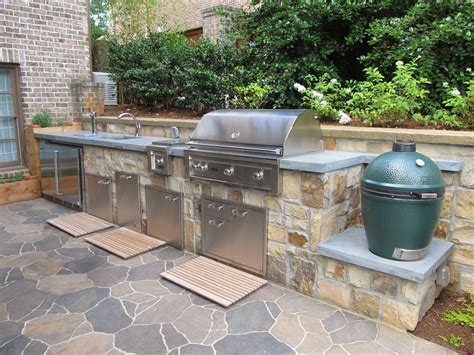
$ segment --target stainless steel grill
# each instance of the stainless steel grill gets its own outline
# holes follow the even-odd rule
[[[194,131],[190,141],[185,144],[189,147],[185,152],[185,158],[188,175],[191,179],[207,181],[214,181],[236,186],[250,187],[265,190],[275,194],[281,193],[281,183],[279,177],[279,160],[284,157],[306,153],[322,149],[322,136],[319,123],[312,110],[217,110],[204,115]]]

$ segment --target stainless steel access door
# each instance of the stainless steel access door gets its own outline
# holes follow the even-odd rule
[[[139,175],[123,172],[116,172],[115,175],[117,210],[117,224],[124,227],[134,230],[138,232],[142,232],[142,228],[141,217],[142,213],[140,195]]]
[[[183,249],[184,240],[183,227],[183,194],[178,192],[149,185],[146,185],[146,205],[147,227],[147,234],[151,236],[159,238],[180,249]]]
[[[232,209],[232,226],[231,230],[232,234],[232,260],[236,263],[243,265],[254,270],[262,270],[264,274],[266,268],[264,255],[266,254],[266,225],[265,210],[249,208],[249,206],[236,206],[234,205]]]
[[[82,199],[82,169],[81,148],[47,143],[40,143],[40,150],[41,176],[41,182],[42,192],[45,197],[49,198],[73,208],[82,209],[83,202]]]
[[[93,215],[113,223],[112,210],[112,183],[111,178],[89,174],[85,174],[86,196],[86,200],[87,212]]]

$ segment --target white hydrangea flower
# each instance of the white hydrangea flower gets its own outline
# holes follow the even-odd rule
[[[451,94],[455,96],[459,96],[461,94],[459,90],[456,88],[454,88],[451,92]]]
[[[324,96],[323,94],[315,90],[312,90],[310,95],[312,98],[316,98],[320,100],[322,100]]]
[[[351,120],[350,116],[345,113],[341,111],[339,111],[338,115],[339,121],[339,123],[344,125],[350,123],[351,121]]]
[[[394,64],[398,67],[400,67],[404,65],[404,62],[400,60],[398,61]]]
[[[298,83],[296,83],[295,82],[294,87],[298,92],[303,93],[306,91],[306,88],[302,85]]]
[[[443,84],[443,88],[444,86],[445,88],[449,87],[449,83],[447,82],[443,82],[442,86]]]
[[[321,106],[325,107],[326,106],[328,105],[327,101],[324,100],[320,102]]]
[[[330,83],[335,84],[333,83],[337,83],[337,79],[335,78],[334,78],[330,80]]]

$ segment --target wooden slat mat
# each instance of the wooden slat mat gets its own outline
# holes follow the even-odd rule
[[[251,293],[267,283],[266,280],[244,272],[204,257],[200,256],[162,273],[161,276],[210,300],[225,307],[228,307]]]
[[[148,251],[162,246],[166,244],[165,242],[148,236],[123,227],[100,233],[97,233],[91,236],[85,238],[86,241],[122,258],[127,259]]]
[[[48,223],[66,232],[74,237],[78,237],[95,232],[109,228],[115,225],[109,222],[84,212],[80,212],[78,213],[70,214],[47,220]]]

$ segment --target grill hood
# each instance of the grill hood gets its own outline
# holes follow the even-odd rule
[[[261,147],[272,148],[277,155],[285,156],[305,153],[322,149],[322,135],[319,123],[312,110],[296,109],[266,109],[264,110],[218,110],[205,114],[201,119],[192,135],[189,145],[202,146],[218,146],[234,149],[244,148],[248,150],[253,148],[257,150]]]

